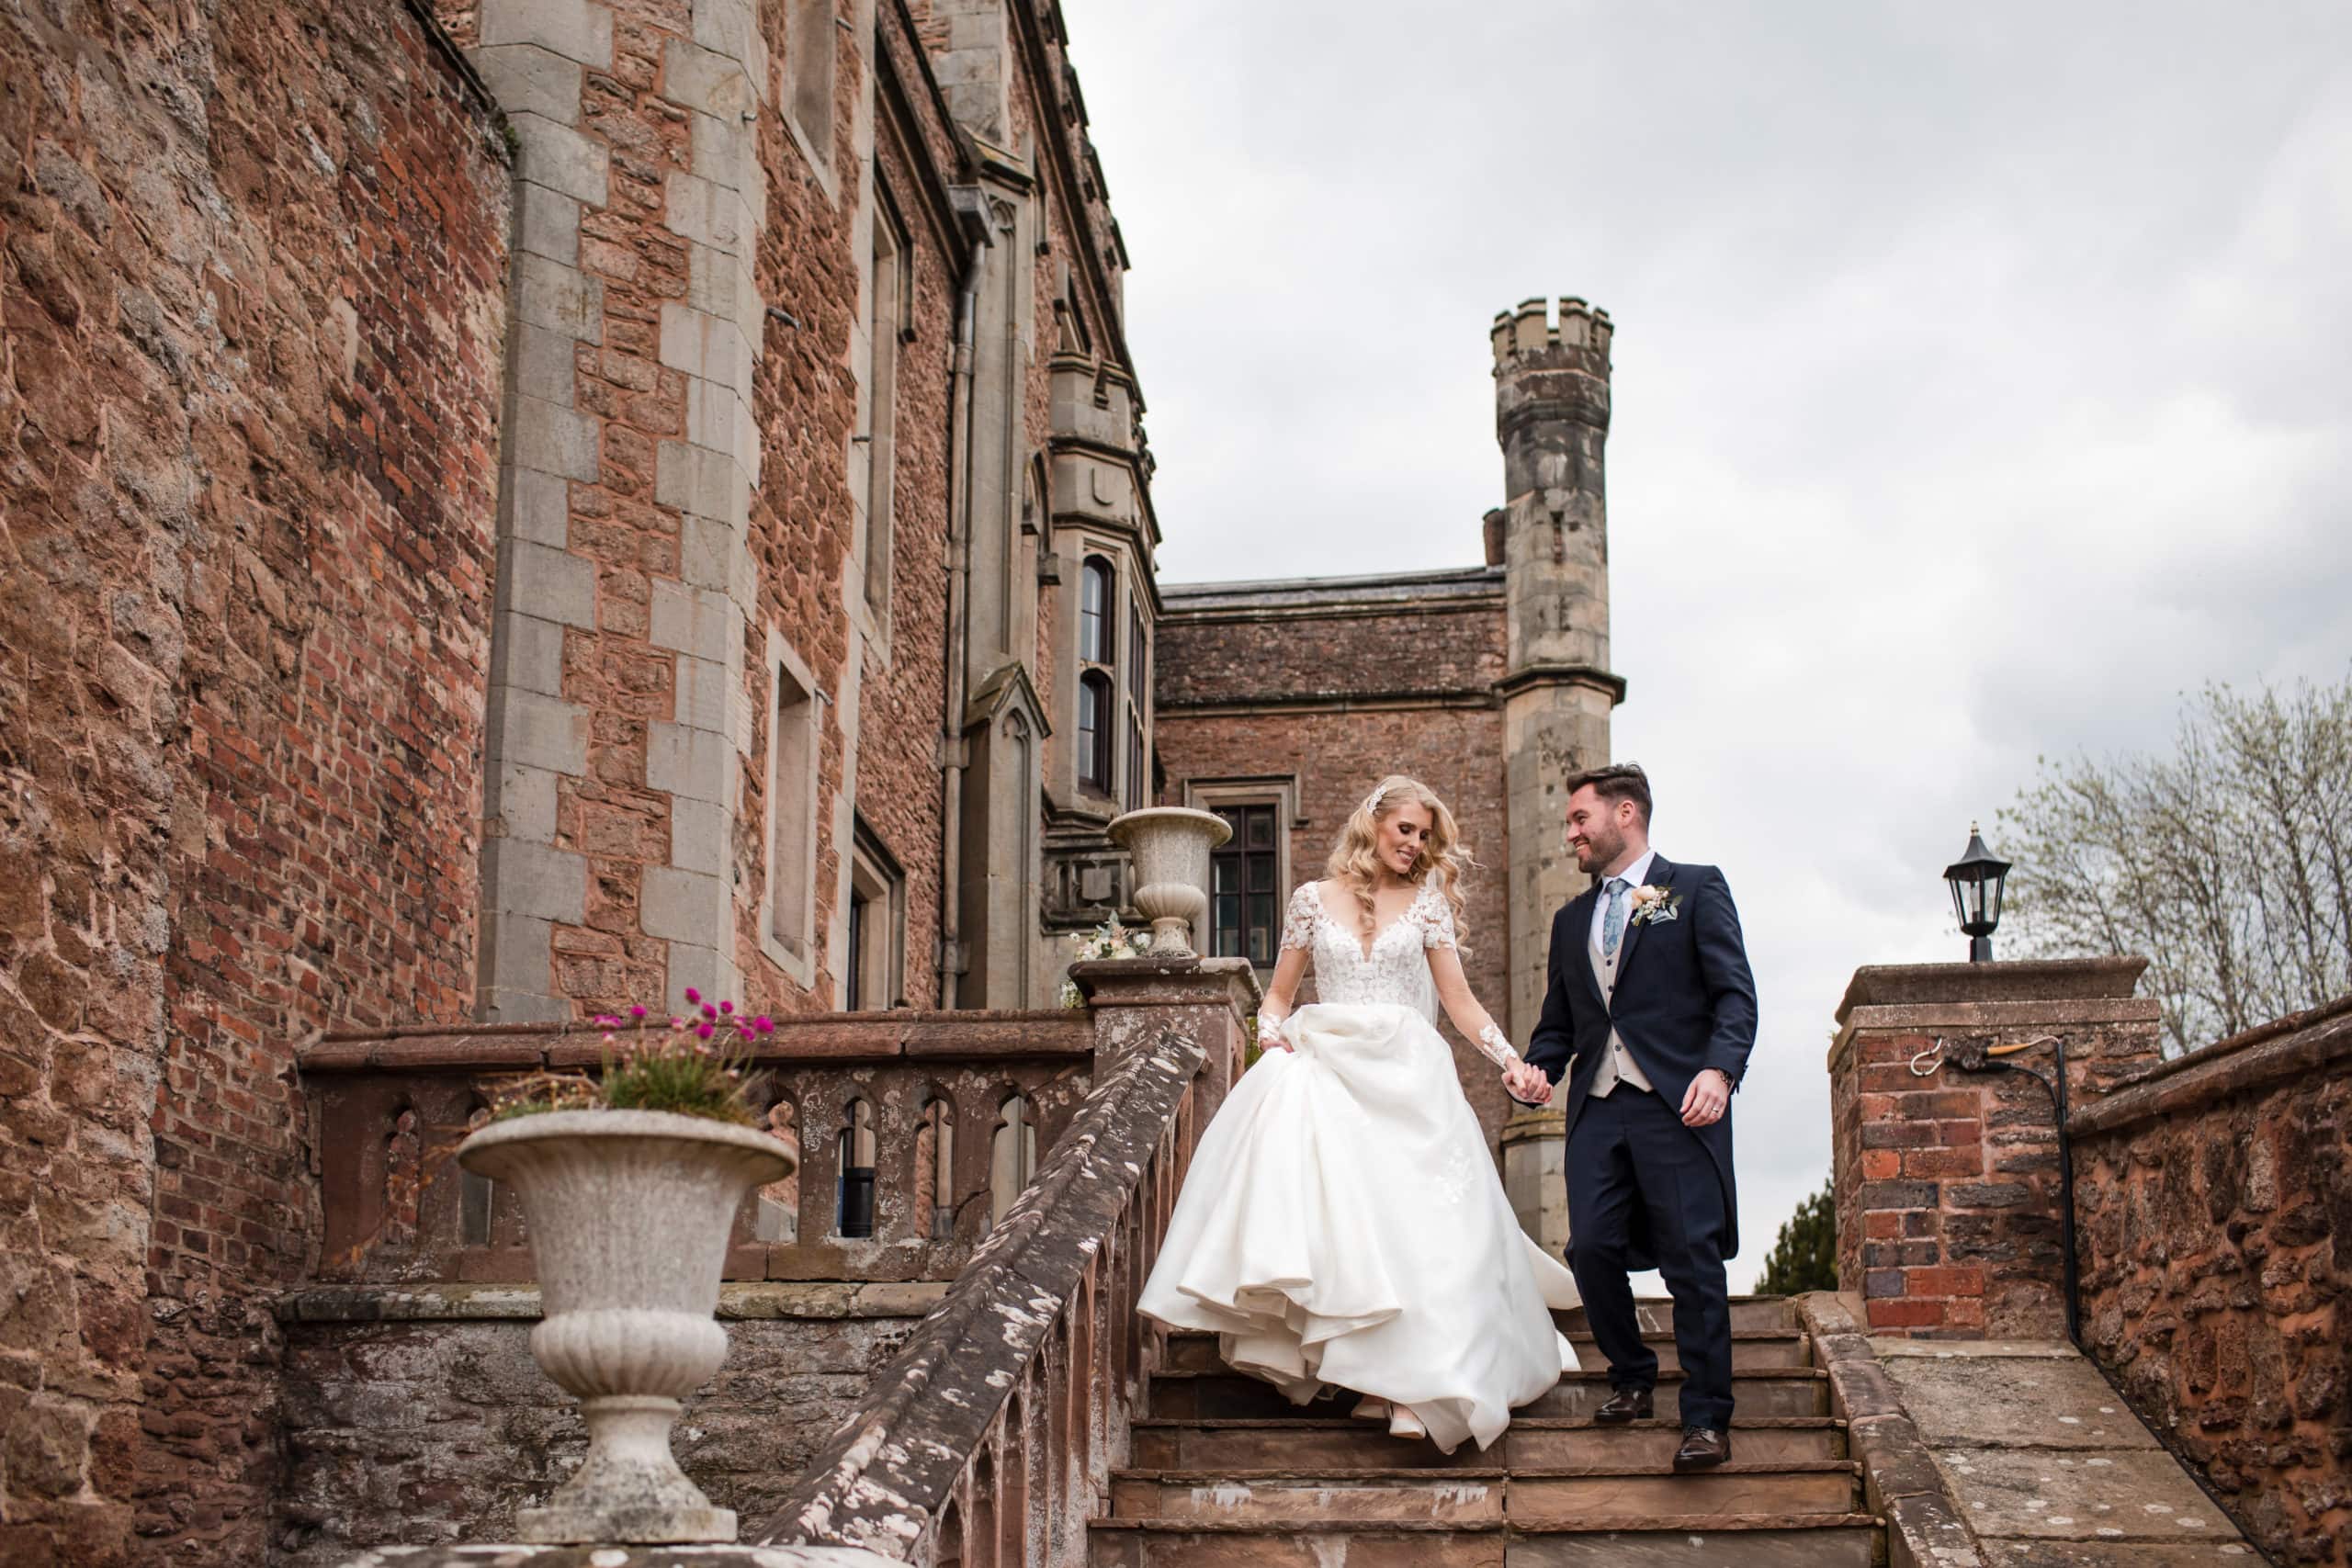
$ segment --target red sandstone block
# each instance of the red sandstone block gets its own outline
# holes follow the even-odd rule
[[[1861,1171],[1866,1181],[1891,1179],[1903,1174],[1903,1156],[1898,1151],[1884,1149],[1866,1149],[1861,1156]]]
[[[1984,1172],[1982,1145],[1959,1148],[1920,1148],[1903,1151],[1900,1155],[1900,1174],[1905,1177],[1941,1179],[1982,1176]]]
[[[1913,1297],[1981,1296],[1984,1278],[1981,1267],[1947,1266],[1913,1268],[1905,1271],[1905,1293]]]
[[[1945,1323],[1945,1303],[1941,1301],[1904,1298],[1880,1298],[1867,1302],[1868,1319],[1872,1327],[1905,1327],[1939,1326]]]
[[[1892,1239],[1901,1235],[1905,1214],[1892,1211],[1871,1212],[1864,1215],[1864,1233],[1867,1237],[1880,1239]]]

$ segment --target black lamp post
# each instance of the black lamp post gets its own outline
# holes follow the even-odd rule
[[[1961,931],[1971,939],[1970,962],[1988,962],[1993,959],[1991,937],[2000,919],[2004,884],[2011,863],[1996,858],[1984,843],[1978,825],[1972,822],[1971,838],[1962,859],[1945,869],[1943,875],[1951,888]]]

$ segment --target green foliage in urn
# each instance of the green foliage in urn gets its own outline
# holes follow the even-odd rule
[[[598,1017],[605,1052],[599,1075],[542,1071],[509,1080],[491,1095],[493,1120],[559,1111],[625,1110],[663,1111],[745,1125],[759,1120],[745,1093],[746,1074],[755,1043],[774,1033],[774,1021],[764,1015],[749,1020],[738,1014],[731,1001],[707,1002],[691,987],[684,993],[692,1010],[657,1026],[652,1012],[643,1005],[630,1007],[628,1017]]]

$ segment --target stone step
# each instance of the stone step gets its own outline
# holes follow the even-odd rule
[[[1507,1519],[1514,1523],[1576,1519],[1589,1526],[1605,1520],[1634,1528],[1659,1515],[1739,1515],[1769,1512],[1787,1517],[1847,1516],[1860,1505],[1859,1465],[1844,1460],[1780,1465],[1744,1461],[1693,1475],[1676,1475],[1661,1466],[1603,1465],[1544,1470],[1488,1468],[1391,1469],[1335,1474],[1297,1468],[1244,1470],[1121,1470],[1112,1472],[1112,1510],[1116,1517],[1259,1524],[1339,1517],[1355,1522],[1473,1523]]]
[[[1801,1328],[1792,1302],[1786,1297],[1733,1297],[1729,1303],[1733,1332],[1795,1333]],[[1672,1305],[1670,1298],[1636,1298],[1636,1316],[1645,1337],[1656,1338],[1672,1337]],[[1584,1307],[1555,1311],[1553,1316],[1563,1331],[1574,1335],[1589,1329]]]
[[[1808,1367],[1814,1364],[1810,1337],[1803,1333],[1734,1331],[1732,1351],[1734,1369]],[[1588,1368],[1606,1368],[1608,1361],[1590,1335],[1581,1330],[1565,1330],[1582,1364]],[[1670,1336],[1661,1338],[1645,1335],[1645,1342],[1658,1357],[1661,1369],[1679,1367],[1678,1348]]]
[[[1472,1468],[1498,1464],[1533,1469],[1607,1465],[1666,1467],[1681,1438],[1679,1425],[1662,1420],[1602,1428],[1582,1419],[1517,1417],[1503,1438],[1483,1452],[1467,1442],[1447,1456],[1426,1439],[1409,1440],[1389,1437],[1383,1424],[1344,1418],[1200,1420],[1141,1418],[1134,1424],[1132,1456],[1137,1467],[1172,1470],[1310,1468],[1329,1473],[1394,1467]],[[1743,1463],[1784,1464],[1846,1458],[1848,1452],[1845,1423],[1827,1416],[1741,1417],[1735,1419],[1734,1451]]]
[[[1734,1368],[1809,1366],[1813,1361],[1810,1337],[1802,1332],[1767,1330],[1735,1330],[1733,1348]],[[1224,1370],[1216,1334],[1183,1331],[1168,1334],[1161,1365],[1164,1370],[1211,1372]],[[1608,1364],[1589,1333],[1579,1327],[1563,1329],[1576,1348],[1580,1360],[1588,1367],[1604,1367]],[[1660,1358],[1661,1367],[1679,1366],[1675,1346],[1669,1332],[1666,1337],[1645,1336],[1645,1340]]]
[[[1295,1404],[1263,1380],[1231,1371],[1170,1369],[1155,1372],[1150,1379],[1148,1414],[1153,1416],[1193,1419],[1344,1416],[1358,1400],[1354,1394],[1333,1390],[1306,1405]],[[1814,1416],[1828,1414],[1826,1373],[1812,1367],[1735,1368],[1733,1395],[1739,1415],[1761,1416]],[[1584,1417],[1611,1395],[1605,1368],[1589,1368],[1571,1374],[1518,1413],[1526,1416]],[[1677,1415],[1681,1373],[1663,1367],[1657,1391],[1657,1415],[1669,1420]]]
[[[1412,1524],[1396,1521],[1363,1523],[1334,1517],[1258,1525],[1204,1521],[1102,1518],[1091,1521],[1089,1547],[1091,1568],[1873,1568],[1884,1556],[1883,1521],[1871,1516],[1700,1515],[1657,1517],[1640,1523],[1573,1520]]]

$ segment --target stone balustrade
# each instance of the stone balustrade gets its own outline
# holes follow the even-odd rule
[[[1072,1568],[1087,1561],[1086,1521],[1128,1450],[1128,1427],[1160,1337],[1135,1313],[1196,1140],[1236,1076],[1257,989],[1246,959],[1142,960],[1073,968],[1093,1008],[1100,1041],[1095,1083],[1032,1183],[895,1359],[876,1376],[864,1403],[827,1440],[756,1540],[779,1544],[857,1546],[902,1562],[974,1568]]]
[[[1095,1021],[1082,1010],[1015,1012],[837,1014],[784,1021],[751,1059],[752,1093],[774,1128],[799,1143],[802,1163],[795,1177],[753,1195],[740,1213],[724,1277],[735,1280],[944,1280],[954,1278],[1034,1170],[1037,1152],[1052,1147],[1092,1084]],[[538,1070],[594,1070],[605,1049],[594,1027],[523,1024],[404,1030],[324,1037],[300,1055],[323,1213],[320,1283],[526,1282],[533,1276],[518,1204],[486,1180],[458,1169],[452,1154],[500,1078]],[[870,1190],[870,1224],[858,1221]]]

